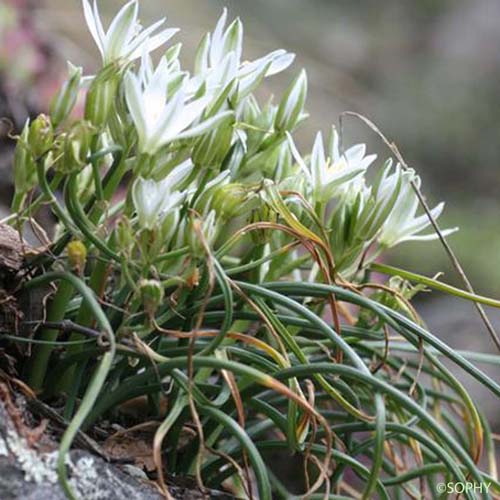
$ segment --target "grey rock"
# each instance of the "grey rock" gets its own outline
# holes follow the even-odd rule
[[[26,438],[19,432],[9,414],[4,403],[0,400],[0,500],[65,500],[66,497],[58,481],[56,470],[57,450],[57,443],[49,442],[44,437],[41,441],[41,446],[30,447]],[[72,450],[67,460],[70,483],[77,497],[83,500],[159,500],[163,498],[158,489],[149,482],[138,479],[126,473],[117,466],[85,451]],[[187,500],[209,498],[217,498],[221,500],[229,500],[234,497],[222,493],[212,492],[207,496],[194,487],[183,486],[178,485],[168,487],[173,498]]]

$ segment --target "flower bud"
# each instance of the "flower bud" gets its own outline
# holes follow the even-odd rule
[[[211,202],[212,208],[222,217],[227,219],[241,215],[251,209],[253,204],[257,203],[257,194],[250,192],[243,184],[235,183],[231,183],[217,188],[214,193]]]
[[[159,281],[150,279],[142,279],[139,284],[139,289],[140,297],[146,313],[149,318],[153,317],[160,306],[163,302],[164,296],[164,290],[162,285]]]
[[[54,138],[53,128],[50,119],[45,114],[40,114],[31,124],[29,131],[28,138],[29,147],[35,159],[38,158],[47,153],[53,144]]]
[[[259,116],[262,112],[260,108],[259,104],[255,96],[252,94],[242,103],[242,107],[243,121],[246,123],[254,124],[258,121]]]
[[[160,234],[161,240],[164,245],[168,245],[178,230],[179,223],[180,219],[180,212],[178,208],[168,212],[161,223],[161,230]]]
[[[275,124],[276,129],[280,131],[289,131],[293,130],[300,120],[302,115],[307,93],[307,75],[304,69],[298,76],[286,91],[280,103],[276,117]]]
[[[54,127],[56,127],[68,117],[73,109],[77,100],[82,76],[82,69],[71,65],[70,68],[70,75],[68,79],[54,97],[50,105],[50,114]]]
[[[33,189],[36,184],[37,178],[36,168],[32,153],[31,153],[28,142],[29,132],[30,128],[28,119],[18,140],[14,155],[13,165],[14,169],[14,181],[16,193],[23,194]]]
[[[126,216],[122,216],[122,218],[118,221],[116,229],[116,233],[118,246],[122,253],[129,256],[135,244],[135,237],[130,220]]]
[[[89,197],[95,192],[95,189],[92,165],[88,164],[81,169],[78,173],[76,180],[76,193],[82,204],[88,201]]]
[[[245,147],[240,140],[233,144],[224,161],[225,165],[224,166],[226,170],[230,172],[232,177],[236,177],[240,175],[240,170],[244,164],[245,152]]]
[[[288,145],[285,141],[280,147],[276,167],[274,173],[274,177],[277,182],[282,182],[289,177],[292,176],[298,180],[297,172],[294,172],[294,165],[292,161],[292,156]]]
[[[103,69],[94,79],[88,91],[85,106],[85,113],[83,117],[97,127],[101,127],[105,125],[107,121],[109,113],[115,100],[119,83],[117,66],[114,64],[110,64]]]
[[[194,148],[192,158],[195,165],[202,167],[220,164],[225,158],[231,147],[231,143],[233,135],[232,123],[223,125],[214,131],[200,137],[197,141]]]
[[[278,140],[270,144],[268,147],[245,159],[244,163],[241,165],[238,174],[244,176],[251,175],[258,172],[267,177],[274,171],[279,159],[280,149],[279,150],[280,144]]]
[[[64,173],[69,173],[81,170],[84,166],[88,164],[88,158],[92,136],[94,135],[95,131],[94,127],[89,122],[81,121],[75,124],[61,139],[60,147],[61,151],[59,161],[55,164],[55,169]]]
[[[278,219],[278,214],[267,203],[263,203],[259,208],[252,211],[249,221],[250,224],[263,222],[276,223]],[[262,245],[269,242],[273,233],[268,229],[259,228],[251,231],[250,234],[253,242],[258,245]]]
[[[68,260],[70,267],[74,270],[79,274],[83,272],[85,266],[87,255],[87,249],[83,242],[79,240],[74,240],[67,245],[67,252]]]

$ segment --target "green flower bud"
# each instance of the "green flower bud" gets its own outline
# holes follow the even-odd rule
[[[245,123],[249,123],[255,125],[259,117],[262,112],[260,108],[259,104],[255,96],[251,94],[244,102],[242,105],[243,121]]]
[[[298,76],[286,91],[280,103],[276,117],[275,124],[276,129],[280,131],[290,131],[294,129],[299,122],[302,115],[307,93],[307,75],[304,69]]]
[[[255,126],[255,130],[250,128],[247,132],[248,137],[247,142],[248,151],[254,152],[266,149],[276,142],[278,134],[272,133],[278,109],[270,99],[258,115],[251,124]]]
[[[245,159],[244,163],[240,166],[239,175],[246,176],[254,174],[254,173],[267,174],[266,176],[273,173],[279,160],[280,146],[279,138],[274,137],[276,140],[265,149]]]
[[[292,155],[290,151],[289,145],[285,142],[280,146],[279,151],[276,167],[274,171],[274,178],[276,182],[281,182],[293,175],[293,176],[298,182],[300,178],[298,174],[299,167],[294,173],[294,165],[292,161]]]
[[[149,318],[153,317],[160,306],[163,302],[164,296],[164,290],[162,285],[159,281],[150,279],[142,279],[139,283],[139,294],[146,313]]]
[[[55,165],[55,169],[65,173],[69,173],[79,171],[88,164],[88,158],[92,138],[95,132],[95,128],[88,122],[83,120],[73,125],[69,131],[61,137],[59,144],[59,159]]]
[[[278,220],[278,216],[277,212],[270,207],[267,203],[263,203],[258,209],[253,210],[249,219],[249,224],[263,222],[276,223]],[[262,245],[269,242],[272,236],[272,232],[268,229],[258,228],[260,229],[252,230],[250,233],[252,241],[257,245]]]
[[[84,270],[87,257],[87,249],[85,245],[79,240],[74,240],[67,245],[67,251],[69,266],[79,274]]]
[[[199,138],[196,143],[193,152],[192,159],[195,165],[202,167],[220,164],[224,159],[230,150],[233,133],[232,123],[228,123],[223,125],[217,129]]]
[[[122,216],[122,218],[118,221],[116,229],[116,233],[118,246],[122,252],[126,255],[130,255],[135,244],[135,237],[130,220],[126,216]]]
[[[31,124],[29,130],[28,139],[29,147],[35,159],[45,154],[52,147],[54,140],[53,128],[50,119],[45,114],[40,114]]]
[[[257,195],[242,184],[236,183],[232,183],[220,187],[215,190],[211,202],[212,207],[221,217],[229,219],[230,218],[242,215],[249,210],[257,203],[258,199]]]
[[[25,194],[36,186],[37,176],[35,162],[28,143],[28,139],[30,128],[29,119],[28,119],[18,140],[14,156],[13,167],[14,165],[14,181],[15,189],[17,194]]]
[[[70,68],[70,78],[64,83],[51,102],[50,107],[50,114],[54,127],[56,127],[68,117],[73,109],[77,100],[82,76],[82,69],[71,65]]]
[[[117,65],[112,63],[104,68],[95,78],[89,88],[85,104],[85,113],[83,117],[97,127],[101,127],[106,124],[110,111],[113,105],[118,91],[119,77],[118,69]]]
[[[177,232],[180,219],[179,209],[172,210],[166,215],[161,223],[161,233],[160,231],[161,242],[165,245],[169,244],[176,233]]]

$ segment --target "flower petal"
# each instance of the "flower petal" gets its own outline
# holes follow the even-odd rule
[[[169,28],[149,38],[149,29],[141,33],[140,37],[138,37],[139,41],[135,40],[131,43],[130,52],[127,58],[132,61],[140,57],[143,50],[145,50],[149,53],[154,51],[158,48],[163,45],[175,35],[180,30],[177,28]],[[150,27],[152,32],[156,26],[161,23],[157,23]],[[143,35],[145,39],[142,39]]]
[[[292,135],[288,132],[286,132],[286,135],[290,150],[294,159],[301,169],[306,176],[309,182],[311,183],[313,182],[311,174],[307,166],[299,152],[293,140]]]
[[[399,240],[399,242],[412,241],[430,241],[438,239],[440,237],[436,232],[431,234],[421,235],[413,235]],[[442,236],[445,237],[454,233],[458,231],[460,227],[449,228],[441,231]]]
[[[234,115],[233,111],[225,111],[203,121],[199,124],[189,129],[184,132],[177,135],[177,139],[185,139],[195,137],[200,135],[211,129],[215,128],[222,122],[230,117]]]
[[[175,139],[175,130],[174,126],[176,117],[182,114],[183,107],[185,99],[186,98],[184,89],[182,86],[166,105],[157,119],[150,128],[151,132],[148,138],[148,148],[150,149],[149,153],[153,154],[162,146]]]
[[[279,73],[287,69],[292,64],[295,59],[295,54],[280,50],[275,52],[283,52],[283,54],[277,55],[272,58],[272,62],[265,76],[271,76]]]
[[[127,47],[129,41],[132,37],[136,28],[138,13],[138,0],[131,0],[120,10],[113,20],[107,32],[105,41],[106,55],[108,61],[118,58],[123,55],[122,54],[123,49]]]
[[[102,56],[104,56],[104,37],[101,37],[102,25],[100,27],[100,31],[98,28],[97,20],[91,7],[88,0],[82,0],[84,15],[87,25],[92,36]],[[94,7],[96,8],[95,0],[94,2]]]
[[[322,187],[327,181],[327,168],[322,133],[318,132],[315,139],[310,161],[310,169],[312,177],[313,186],[317,193],[319,193]]]
[[[200,118],[212,98],[211,96],[204,96],[184,106],[181,113],[175,117],[171,125],[171,129],[172,133],[177,134],[183,131],[199,118]]]
[[[216,66],[220,61],[223,56],[223,32],[227,19],[227,8],[224,8],[221,16],[218,21],[215,29],[212,36],[210,51],[210,63],[212,67]]]
[[[142,94],[139,81],[133,73],[129,72],[125,77],[125,95],[128,107],[138,134],[140,146],[144,143],[147,132],[147,125],[142,100]]]
[[[172,189],[174,189],[190,174],[194,167],[194,165],[191,159],[188,159],[174,168],[168,175],[166,178],[169,182]]]

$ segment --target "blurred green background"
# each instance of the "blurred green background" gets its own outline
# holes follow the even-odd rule
[[[170,25],[181,27],[182,31],[176,38],[184,43],[184,60],[189,63],[200,37],[213,27],[224,5],[228,7],[231,15],[243,17],[246,33],[246,54],[250,59],[281,46],[297,54],[295,68],[306,67],[310,78],[308,107],[311,117],[300,133],[302,145],[309,148],[316,130],[337,122],[341,111],[353,110],[372,118],[386,134],[397,143],[407,160],[423,177],[425,192],[431,202],[446,201],[445,213],[441,220],[443,226],[460,226],[461,231],[451,237],[451,241],[476,287],[483,293],[500,294],[500,169],[499,154],[500,122],[498,110],[500,101],[500,3],[496,0],[357,0],[142,0],[143,23],[165,15]],[[75,62],[82,61],[89,72],[96,66],[97,54],[86,31],[78,1],[46,0],[38,11],[38,21],[57,41],[57,49]],[[438,242],[405,244],[394,252],[393,261],[427,274],[444,271],[446,280],[458,283]],[[384,159],[389,153],[369,129],[350,118],[344,121],[345,139],[365,142]],[[270,91],[279,91],[292,76],[292,70],[268,83]],[[100,1],[104,13],[112,13],[122,2],[117,0]]]

